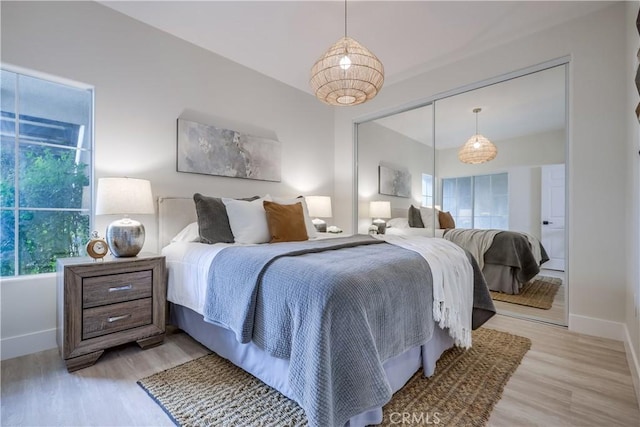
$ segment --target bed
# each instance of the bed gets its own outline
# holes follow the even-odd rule
[[[159,203],[159,241],[167,258],[168,286],[171,322],[209,348],[300,404],[307,415],[310,425],[363,426],[382,422],[382,407],[422,365],[425,375],[431,375],[441,354],[462,338],[451,332],[459,328],[435,317],[440,304],[431,304],[438,293],[438,278],[460,273],[441,266],[432,275],[430,265],[416,252],[366,236],[261,245],[243,245],[228,243],[207,244],[182,240],[172,241],[196,220],[192,198],[160,198]],[[496,313],[483,277],[472,256],[465,254],[472,282],[473,313],[462,311],[461,316],[467,315],[474,329]],[[435,276],[433,288],[425,286],[424,277]],[[423,283],[414,288],[412,282]],[[256,270],[247,265],[258,265]],[[356,260],[365,260],[356,266]]]
[[[410,236],[429,236],[443,238],[453,242],[472,253],[476,259],[484,275],[490,290],[510,294],[519,294],[524,285],[538,275],[541,265],[549,259],[544,247],[538,239],[528,234],[514,231],[446,228],[440,228],[440,221],[435,222],[437,228],[412,226],[410,219],[411,215],[417,215],[410,210],[409,214],[406,210],[394,210],[395,218],[388,222],[392,225],[386,230],[386,234]],[[422,208],[422,212],[428,211]]]

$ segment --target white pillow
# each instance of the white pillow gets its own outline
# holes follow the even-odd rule
[[[269,231],[266,217],[266,213],[263,206],[263,200],[272,201],[268,195],[263,198],[257,199],[253,201],[246,201],[224,198],[222,200],[225,205],[231,229],[236,243],[249,244],[268,243],[271,238]]]
[[[301,203],[303,211],[305,226],[307,233],[309,239],[317,238],[317,231],[310,217],[308,212],[308,208],[304,197],[294,198],[282,198],[274,197],[273,200],[276,203],[284,205],[289,205],[297,203]]]
[[[400,229],[406,229],[410,228],[408,221],[408,218],[393,218],[388,221],[387,222],[387,227],[390,227]]]
[[[200,242],[200,238],[198,224],[197,222],[193,222],[182,229],[176,236],[172,238],[171,242]]]
[[[431,228],[435,225],[435,229],[440,229],[439,216],[437,210],[429,207],[420,207],[421,218],[423,222],[425,228]]]

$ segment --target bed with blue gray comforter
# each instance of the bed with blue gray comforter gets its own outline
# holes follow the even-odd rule
[[[391,399],[392,393],[383,368],[383,362],[431,339],[435,326],[432,313],[432,275],[428,263],[417,253],[364,236],[350,238],[225,248],[216,257],[211,267],[204,313],[206,321],[233,330],[239,343],[253,342],[273,356],[289,360],[289,382],[311,426],[342,426],[353,416],[373,407],[381,406]],[[473,325],[474,329],[496,313],[485,281],[473,257],[469,257],[474,269],[474,302]]]

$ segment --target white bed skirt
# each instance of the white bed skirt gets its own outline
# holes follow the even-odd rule
[[[237,341],[234,333],[227,329],[205,322],[202,315],[188,308],[179,305],[171,304],[170,312],[171,316],[171,323],[183,330],[196,340],[219,355],[235,364],[296,402],[297,400],[288,383],[289,361],[273,357],[252,343],[242,344]],[[453,340],[446,331],[436,326],[431,340],[424,345],[411,348],[402,354],[388,360],[383,365],[390,385],[394,393],[405,385],[406,383],[420,367],[424,366],[425,377],[434,374],[436,362],[445,350],[453,346]],[[375,407],[351,418],[346,426],[353,427],[380,424],[383,420],[382,407]]]

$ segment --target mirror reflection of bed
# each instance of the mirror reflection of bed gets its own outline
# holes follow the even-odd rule
[[[440,99],[428,100],[424,106],[357,124],[358,230],[365,233],[372,221],[367,210],[371,200],[389,201],[393,217],[387,219],[387,233],[409,233],[446,238],[447,231],[437,223],[438,211],[450,213],[456,228],[448,237],[461,239],[461,245],[472,245],[477,252],[476,257],[487,257],[484,271],[499,313],[563,325],[567,324],[566,306],[567,276],[565,269],[565,194],[566,110],[565,65],[553,64],[495,84]],[[458,159],[458,150],[476,131],[476,117],[478,133],[490,139],[498,149],[497,158],[481,164],[465,164]],[[411,176],[411,196],[403,197],[380,190],[379,165],[387,165]],[[513,260],[506,261],[498,249],[507,246],[522,247],[509,253],[517,258],[533,256],[523,248],[528,244],[531,249],[541,241],[543,257],[537,256],[537,262],[543,261],[531,279],[531,265],[517,267]],[[410,205],[420,209],[425,223],[422,229],[408,226]],[[498,230],[481,237],[468,237],[461,229],[481,229]],[[475,108],[481,108],[481,113],[473,114]]]

